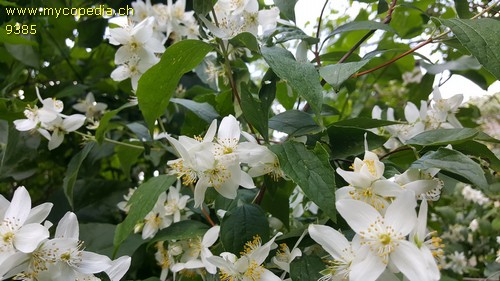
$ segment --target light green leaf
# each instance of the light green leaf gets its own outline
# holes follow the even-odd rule
[[[303,31],[297,27],[293,26],[280,26],[276,28],[276,29],[270,36],[270,37],[274,36],[276,39],[276,44],[283,43],[292,40],[303,40],[307,42],[312,45],[318,43],[319,39],[315,37],[312,37],[308,35]]]
[[[152,240],[150,240],[148,244],[151,245],[159,241],[180,240],[198,237],[202,237],[206,232],[209,228],[209,226],[201,222],[193,220],[185,220],[174,223],[168,227],[164,229],[159,231]]]
[[[420,62],[422,67],[426,69],[428,73],[433,74],[438,74],[444,72],[445,70],[456,71],[461,71],[473,69],[473,70],[477,70],[481,69],[481,65],[475,57],[467,56],[462,56],[456,60],[450,61],[444,63],[438,64],[430,64],[424,61]]]
[[[298,185],[299,185],[307,197],[319,206],[323,212],[335,221],[336,217],[335,200],[335,184],[334,171],[329,162],[329,157],[327,152],[318,144],[314,151],[307,150],[304,144],[295,142],[287,142],[269,147],[278,157],[281,168],[287,176],[293,180]]]
[[[397,33],[392,27],[386,24],[380,23],[382,22],[368,21],[353,21],[355,22],[350,22],[340,26],[335,29],[328,35],[326,39],[327,39],[337,34],[349,31],[362,30],[383,30],[394,33]]]
[[[351,62],[336,64],[329,65],[321,67],[319,71],[320,75],[331,85],[335,88],[339,88],[341,84],[351,77],[355,73],[358,71],[365,65],[370,61],[368,60],[357,62]]]
[[[158,198],[161,193],[166,191],[177,179],[175,176],[160,175],[160,176],[151,178],[146,182],[140,185],[129,200],[130,209],[128,214],[124,221],[118,225],[115,234],[113,243],[116,250],[127,238],[133,230],[136,224],[143,222],[144,217],[151,211]]]
[[[64,193],[71,207],[74,208],[73,201],[73,188],[77,178],[80,167],[83,162],[96,143],[94,142],[88,142],[82,150],[72,157],[69,163],[65,176],[63,180],[63,187]]]
[[[286,133],[291,136],[299,136],[319,132],[321,129],[316,123],[310,114],[306,113],[302,111],[294,110],[288,110],[284,112],[272,117],[269,121],[269,128],[280,131]]]
[[[296,4],[298,0],[274,0],[275,5],[279,8],[280,12],[288,19],[295,22],[295,11],[294,9]]]
[[[264,58],[277,76],[284,80],[304,98],[311,105],[312,109],[319,113],[323,102],[323,90],[320,82],[320,78],[318,72],[312,64],[305,62],[306,63],[297,62],[290,52],[282,48],[274,46],[276,47],[262,47],[261,51]]]
[[[2,27],[1,29],[0,27],[0,41],[1,43],[14,44],[12,45],[19,44],[28,45],[36,47],[39,44],[35,41],[33,41],[22,35],[8,34],[7,33],[6,29]]]
[[[229,213],[225,215],[221,224],[220,237],[223,246],[226,252],[239,253],[243,251],[245,243],[249,241],[253,241],[254,236],[258,235],[262,240],[263,244],[269,240],[270,232],[266,214],[265,213],[260,206],[253,204],[245,204],[238,207]]]
[[[482,65],[492,74],[498,79],[500,79],[500,21],[493,19],[484,18],[480,19],[469,20],[461,19],[451,19],[447,20],[441,19],[442,24],[450,28],[463,46],[475,56]]]
[[[31,67],[38,68],[40,63],[38,54],[35,50],[33,46],[29,45],[21,44],[14,44],[4,43],[5,47],[10,54],[16,59],[26,65]]]
[[[99,127],[97,129],[95,134],[96,140],[101,145],[103,141],[105,136],[105,133],[111,119],[122,110],[136,105],[132,103],[128,103],[124,105],[123,105],[117,109],[107,112],[103,115],[99,123]]]
[[[213,49],[211,45],[198,40],[184,40],[170,46],[162,56],[160,62],[152,67],[141,76],[136,94],[137,95],[139,107],[151,132],[154,127],[155,120],[163,114],[169,103],[170,99],[178,84],[183,74],[192,70],[201,62],[208,52]]]
[[[0,5],[4,6],[19,7],[18,5],[12,2],[4,0],[0,0]]]
[[[462,143],[469,140],[472,140],[478,133],[477,129],[465,128],[456,128],[452,129],[439,129],[427,131],[421,133],[413,137],[406,142],[406,144],[413,145],[420,145],[424,146],[439,145],[455,144]]]
[[[290,265],[290,276],[292,280],[320,280],[323,275],[320,272],[326,268],[320,257],[315,255],[304,255],[297,258],[292,261]]]
[[[432,151],[427,153],[411,165],[411,167],[420,169],[437,168],[454,174],[469,181],[480,188],[487,190],[488,184],[481,166],[463,154],[457,151],[444,148],[440,148],[436,151]]]
[[[182,105],[184,107],[191,111],[196,115],[208,123],[213,122],[211,121],[220,117],[213,107],[213,106],[208,103],[203,103],[192,101],[192,100],[176,98],[171,98],[171,102]]]

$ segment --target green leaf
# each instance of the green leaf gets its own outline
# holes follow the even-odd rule
[[[411,165],[411,167],[420,169],[437,168],[454,174],[464,178],[480,188],[484,189],[488,188],[488,184],[481,166],[463,154],[457,151],[444,148],[440,148],[436,151],[432,151],[427,153]]]
[[[471,155],[485,159],[485,161],[489,163],[490,168],[496,171],[500,171],[500,161],[494,153],[485,145],[481,143],[474,141],[468,141],[458,144],[454,144],[452,148],[467,155]]]
[[[94,142],[88,142],[82,150],[72,157],[69,163],[65,176],[63,180],[63,187],[64,193],[71,207],[74,208],[73,201],[73,188],[77,178],[80,167],[83,162],[96,143]]]
[[[476,129],[466,128],[456,128],[452,129],[439,129],[427,131],[421,133],[413,137],[406,142],[406,144],[413,145],[420,145],[424,146],[439,145],[455,144],[462,143],[466,141],[471,140],[479,133]]]
[[[133,230],[136,224],[143,222],[144,217],[151,211],[158,198],[161,193],[166,191],[177,179],[175,176],[160,175],[160,176],[151,178],[146,182],[140,185],[131,197],[129,201],[130,209],[128,214],[124,221],[118,225],[115,234],[113,243],[116,250],[127,238]]]
[[[370,61],[367,60],[365,61],[356,62],[352,62],[337,64],[329,65],[321,67],[319,71],[320,74],[329,84],[338,89],[342,83],[348,79],[355,73],[358,71],[365,65]]]
[[[422,67],[427,70],[428,73],[433,74],[438,74],[444,72],[445,70],[454,71],[461,71],[473,69],[473,70],[477,70],[481,69],[481,65],[475,57],[467,56],[462,56],[456,60],[448,61],[444,63],[438,64],[430,64],[423,61],[420,62]]]
[[[330,147],[332,151],[332,156],[337,159],[341,159],[352,156],[362,154],[365,150],[364,142],[365,140],[365,134],[370,151],[381,146],[386,142],[386,138],[377,135],[367,130],[351,127],[344,127],[332,125],[326,130],[330,141]]]
[[[192,101],[192,100],[176,98],[172,98],[170,101],[174,103],[179,104],[186,108],[202,119],[208,123],[212,122],[216,118],[220,117],[213,107],[213,106],[208,103],[203,103]]]
[[[4,43],[5,47],[10,54],[16,59],[26,65],[31,67],[38,68],[40,63],[38,54],[35,50],[33,46],[29,45],[19,44],[12,44]]]
[[[321,129],[316,123],[310,114],[306,113],[302,111],[294,110],[288,110],[284,112],[274,116],[269,120],[269,128],[280,131],[286,133],[291,136],[299,136],[319,132]]]
[[[295,22],[295,11],[294,9],[296,4],[298,0],[274,0],[274,4],[278,7],[281,13],[288,19]]]
[[[12,45],[19,44],[28,45],[36,47],[39,44],[35,41],[33,41],[22,35],[8,34],[7,33],[6,29],[2,27],[1,29],[0,27],[0,42],[3,43],[14,44]]]
[[[465,0],[454,0],[455,6],[455,10],[456,10],[459,17],[467,19],[472,17],[473,15],[473,14],[470,10],[469,5],[469,1]]]
[[[228,41],[235,47],[245,47],[254,52],[259,52],[259,44],[257,40],[253,34],[248,32],[244,32],[237,35]]]
[[[253,204],[245,204],[238,207],[231,212],[225,215],[221,225],[220,236],[222,244],[226,252],[238,253],[243,252],[245,243],[249,241],[253,241],[254,236],[258,235],[262,240],[263,244],[269,240],[270,232],[266,214],[265,213],[260,206]]]
[[[137,161],[138,157],[140,156],[143,151],[143,149],[135,148],[123,145],[119,145],[115,146],[115,151],[119,160],[124,174],[127,178],[128,179],[130,179],[130,170],[133,164],[134,165]]]
[[[211,45],[197,40],[184,40],[170,46],[162,56],[160,62],[152,67],[141,76],[136,94],[137,95],[139,107],[151,132],[153,131],[154,125],[157,118],[163,114],[169,103],[170,99],[178,84],[183,74],[190,71],[200,63],[209,51],[213,49]]]
[[[381,14],[387,11],[388,11],[389,6],[388,5],[387,0],[378,0],[377,10],[377,14]]]
[[[88,48],[93,48],[98,46],[103,40],[104,35],[106,28],[108,24],[108,20],[104,18],[96,17],[98,18],[93,17],[83,21],[79,21],[77,25],[78,35],[77,45],[81,47]]]
[[[174,223],[168,227],[158,232],[153,239],[149,241],[148,245],[152,245],[159,241],[180,240],[198,237],[202,237],[206,232],[209,228],[209,226],[201,222],[192,220],[185,220]]]
[[[313,255],[305,256],[298,257],[291,262],[290,267],[290,276],[292,280],[319,280],[323,276],[320,272],[326,268],[320,257]]]
[[[362,30],[383,30],[394,33],[398,33],[391,26],[379,22],[371,21],[353,21],[355,22],[350,22],[340,26],[335,29],[329,34],[325,40],[337,34],[349,31]]]
[[[247,86],[241,86],[241,106],[245,119],[259,131],[266,141],[269,137],[268,130],[268,113],[267,109],[265,109],[260,101],[255,99],[249,91]]]
[[[212,9],[215,1],[211,0],[196,0],[198,1],[193,1],[193,9],[196,13],[196,14],[204,16],[208,14]]]
[[[94,252],[105,255],[113,259],[113,253],[114,249],[113,244],[113,238],[110,234],[114,233],[116,229],[116,225],[100,223],[79,224],[80,235],[79,239],[84,241],[85,250]],[[117,257],[125,255],[131,256],[144,242],[140,236],[141,235],[131,235],[122,245],[121,249],[116,254]]]
[[[284,180],[276,181],[269,178],[271,177],[265,177],[264,187],[266,185],[266,191],[263,199],[261,203],[262,208],[263,208],[273,216],[281,220],[286,228],[289,229],[290,211],[290,201],[289,203],[290,196],[295,188],[295,184],[293,182]]]
[[[9,126],[6,121],[0,120],[0,125],[2,138],[6,138],[5,146],[1,143],[2,147],[0,155],[1,156],[0,167],[0,179],[12,177],[14,180],[18,181],[26,178],[36,173],[37,169],[37,149],[40,143],[41,135],[33,135],[29,132],[21,132],[16,130],[14,126]]]
[[[274,46],[276,47],[262,47],[261,51],[264,58],[277,76],[284,80],[306,100],[317,113],[321,112],[321,107],[323,103],[323,98],[322,87],[320,83],[320,78],[318,72],[312,64],[306,62],[302,63],[296,61],[292,54],[287,50]]]
[[[456,19],[451,19],[447,20],[441,19],[442,24],[450,28],[460,42],[473,56],[477,58],[480,63],[492,74],[498,79],[500,79],[500,21],[493,19],[483,18],[481,19],[468,20]]]
[[[0,0],[0,5],[4,6],[19,7],[19,6],[12,2],[4,0]]]
[[[367,129],[382,127],[392,125],[398,124],[402,124],[401,122],[385,120],[366,118],[368,117],[355,117],[357,118],[347,119],[333,123],[332,125],[336,126],[349,127],[354,127],[358,128]]]
[[[124,105],[123,105],[117,109],[107,112],[103,115],[99,123],[99,126],[96,131],[95,136],[96,137],[96,141],[100,144],[104,141],[105,133],[108,127],[110,120],[117,114],[124,109],[127,108],[135,106],[136,105],[132,103],[128,103]]]
[[[298,185],[299,185],[307,197],[319,206],[323,212],[335,221],[336,217],[335,200],[335,184],[334,171],[329,162],[329,157],[327,152],[318,144],[314,151],[307,150],[304,144],[295,142],[287,142],[269,147],[278,157],[281,168],[287,176],[293,180]]]
[[[303,31],[297,27],[293,26],[280,26],[276,28],[276,30],[269,36],[271,37],[275,36],[276,40],[275,44],[283,43],[292,40],[303,40],[307,42],[312,45],[318,43],[319,39],[315,37],[312,37],[308,35]],[[270,37],[269,39],[266,41],[269,41]]]

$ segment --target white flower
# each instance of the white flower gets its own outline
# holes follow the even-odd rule
[[[480,190],[473,189],[470,185],[465,185],[463,189],[462,190],[462,194],[466,200],[476,203],[480,205],[488,204],[491,200],[483,194]]]
[[[446,269],[450,269],[454,272],[459,274],[463,274],[467,265],[467,259],[464,254],[465,253],[461,252],[455,251],[454,253],[447,256],[446,255],[447,261],[444,267]]]
[[[172,216],[172,222],[179,222],[181,219],[181,213],[186,207],[187,202],[191,196],[187,195],[180,196],[180,192],[181,184],[176,187],[170,186],[166,201],[164,204],[165,212],[165,216]]]
[[[216,256],[209,257],[208,261],[220,269],[220,277],[221,281],[280,281],[281,279],[270,271],[262,266],[262,264],[268,255],[272,245],[277,236],[282,234],[280,232],[269,241],[262,246],[260,237],[256,236],[253,241],[249,241],[245,246],[245,249],[240,258],[237,258],[234,254],[227,252],[220,253],[220,257]]]
[[[49,150],[52,150],[60,146],[64,139],[64,135],[70,132],[76,131],[78,129],[83,125],[86,119],[85,115],[78,114],[74,114],[63,118],[58,116],[55,120],[47,124],[46,123],[46,128],[53,132],[50,136],[48,146]]]
[[[165,192],[162,192],[158,198],[152,210],[148,213],[144,219],[144,223],[142,231],[142,239],[146,239],[151,238],[160,230],[169,226],[172,224],[172,218],[166,215],[165,205],[166,198],[167,196]]]
[[[437,122],[442,123],[447,123],[453,128],[462,128],[462,126],[458,120],[455,116],[455,114],[458,110],[458,108],[461,104],[463,100],[463,95],[459,94],[452,97],[448,99],[443,99],[440,92],[438,87],[435,87],[433,93],[433,101],[432,108],[431,113],[432,111],[432,116]]]
[[[45,219],[52,206],[52,204],[44,205],[33,213],[31,206],[31,199],[27,190],[22,185],[15,190],[11,203],[5,210],[0,222],[0,265],[13,254],[17,252],[30,253],[34,251],[39,245],[43,241],[49,237],[49,231],[39,223]]]
[[[129,212],[130,206],[128,202],[133,194],[137,189],[137,187],[133,187],[135,188],[130,188],[128,189],[128,193],[125,195],[123,195],[124,201],[120,201],[117,205],[118,208],[124,212],[127,213]]]
[[[294,248],[291,252],[288,246],[284,243],[283,243],[279,245],[279,249],[276,253],[276,256],[272,258],[272,262],[281,269],[289,273],[290,271],[290,263],[297,257],[302,256],[302,251],[298,248]]]
[[[416,203],[414,193],[410,191],[406,191],[401,193],[387,209],[384,217],[374,208],[366,203],[358,200],[346,199],[340,200],[336,202],[337,209],[341,215],[349,225],[360,237],[360,242],[362,246],[360,250],[363,254],[363,260],[353,265],[349,276],[351,280],[376,280],[386,268],[389,263],[399,270],[411,281],[434,280],[427,270],[427,266],[421,253],[417,247],[405,238],[415,226],[417,219],[415,211]]]
[[[172,272],[178,272],[185,269],[196,269],[205,268],[207,272],[211,274],[215,274],[217,270],[215,266],[206,259],[214,255],[212,253],[209,249],[218,239],[220,230],[220,226],[214,226],[206,232],[201,240],[198,238],[189,239],[183,255],[180,262],[172,266]]]
[[[73,106],[74,109],[85,114],[87,118],[95,118],[100,116],[104,111],[107,107],[107,104],[99,102],[96,102],[94,96],[91,92],[89,92],[86,97],[85,99],[74,105]]]
[[[394,176],[394,181],[398,184],[404,189],[411,190],[415,193],[418,199],[424,200],[428,200],[437,201],[440,197],[442,187],[443,189],[444,183],[440,179],[433,177],[433,175],[427,171],[416,169],[410,168],[402,174]]]
[[[474,232],[479,228],[479,224],[477,220],[478,219],[473,219],[469,225],[469,229],[473,232]]]
[[[145,72],[155,64],[147,61],[148,60],[143,60],[136,56],[132,58],[127,62],[123,64],[118,66],[110,75],[111,78],[116,81],[122,81],[128,78],[132,79],[131,80],[133,90],[136,90],[138,85],[138,81],[141,76]]]
[[[371,205],[380,211],[384,211],[390,203],[384,198],[389,196],[393,197],[402,192],[402,188],[397,184],[384,178],[383,176],[385,165],[379,160],[377,155],[369,151],[366,151],[363,160],[356,157],[351,167],[354,171],[347,171],[337,168],[336,172],[351,185],[340,188],[336,192],[336,200],[350,198],[363,201]]]

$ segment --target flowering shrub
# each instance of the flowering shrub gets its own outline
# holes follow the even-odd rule
[[[217,0],[137,1],[113,1],[109,8],[117,9],[130,4],[135,12],[119,21],[87,16],[65,17],[57,21],[40,13],[29,18],[44,28],[31,36],[1,36],[0,129],[0,205],[0,280],[255,280],[465,280],[469,278],[496,278],[500,274],[498,173],[500,161],[494,152],[500,141],[480,128],[481,108],[465,103],[463,92],[446,98],[442,88],[447,72],[460,74],[485,87],[500,79],[498,33],[498,5],[465,7],[457,1],[455,10],[444,3],[364,1],[355,18],[338,14],[340,8],[325,1],[313,34],[297,25],[300,11],[298,1]],[[412,54],[426,44],[447,61],[435,64],[423,54]],[[28,18],[10,14],[1,24],[24,23]],[[3,6],[22,7],[19,3],[0,1]],[[83,8],[96,3],[79,3]]]

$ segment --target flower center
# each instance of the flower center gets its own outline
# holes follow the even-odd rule
[[[376,176],[376,170],[374,160],[363,160],[363,161],[366,165],[370,173],[374,176]]]

